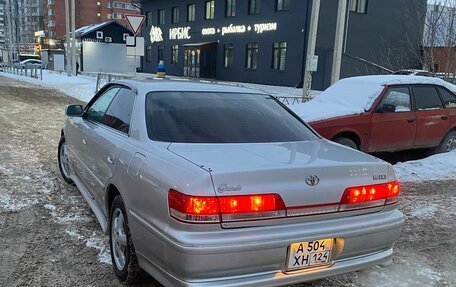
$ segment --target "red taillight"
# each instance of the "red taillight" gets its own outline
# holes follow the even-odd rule
[[[168,198],[170,214],[177,219],[188,222],[208,223],[219,222],[220,218],[219,205],[216,197],[206,197],[192,196],[186,195],[171,189],[168,194]]]
[[[285,204],[280,196],[276,194],[262,194],[258,195],[227,196],[218,198],[222,217],[222,221],[229,221],[246,220],[261,219],[282,217],[285,216],[286,212]]]
[[[211,223],[223,221],[253,220],[258,219],[276,218],[285,216],[285,206],[283,201],[279,195],[273,194],[250,195],[213,197],[203,197],[186,195],[171,189],[168,195],[170,214],[175,218],[186,222],[201,223]]]
[[[340,203],[341,203],[340,210],[349,210],[367,208],[379,206],[382,206],[386,204],[391,204],[397,202],[397,198],[400,192],[399,185],[397,181],[393,181],[388,183],[364,186],[355,187],[351,187],[346,189]]]

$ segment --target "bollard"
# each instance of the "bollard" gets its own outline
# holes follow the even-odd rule
[[[157,68],[157,78],[165,78],[166,76],[166,70],[164,65],[164,61],[162,60],[160,60],[158,65]]]

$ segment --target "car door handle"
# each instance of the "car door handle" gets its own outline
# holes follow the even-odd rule
[[[413,123],[415,121],[412,119],[408,119],[407,122],[409,123]]]
[[[442,116],[441,119],[444,120],[448,120],[448,116]]]
[[[107,161],[109,164],[113,165],[115,160],[115,158],[111,156],[108,156]]]

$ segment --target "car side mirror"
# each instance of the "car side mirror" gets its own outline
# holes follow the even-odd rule
[[[383,104],[381,108],[381,112],[390,113],[394,113],[396,110],[396,106],[391,104]]]
[[[83,107],[80,105],[69,105],[68,107],[67,105],[65,112],[66,116],[71,117],[81,117],[83,114]]]

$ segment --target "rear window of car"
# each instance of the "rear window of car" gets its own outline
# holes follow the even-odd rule
[[[146,98],[146,121],[149,138],[153,140],[171,142],[196,143],[251,143],[304,141],[318,138],[307,126],[283,107],[271,96],[255,94],[200,92],[150,92]]]
[[[442,88],[439,88],[439,90],[445,105],[448,108],[456,108],[456,95]]]

